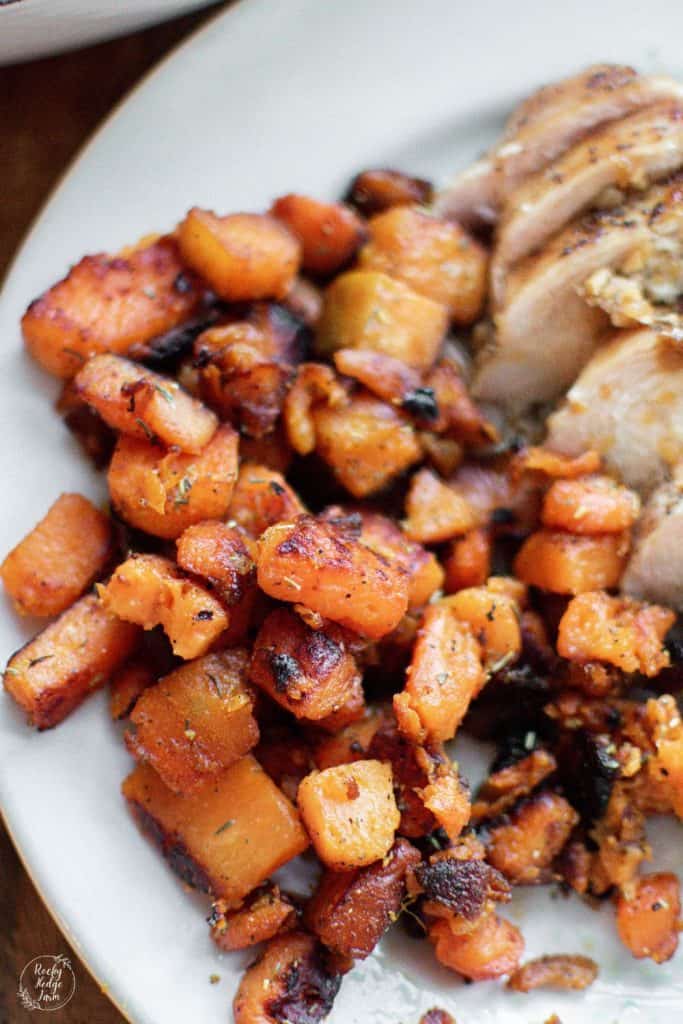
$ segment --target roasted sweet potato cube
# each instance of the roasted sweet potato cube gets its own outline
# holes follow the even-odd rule
[[[398,915],[405,889],[406,872],[419,863],[421,858],[419,853],[406,839],[398,839],[385,858],[369,866],[352,871],[325,871],[317,888],[306,908],[304,921],[313,933],[317,935],[326,947],[339,956],[364,960],[371,953],[383,934]]]
[[[22,318],[22,332],[28,350],[50,373],[63,378],[73,377],[89,357],[101,352],[125,353],[133,344],[146,342],[189,318],[200,301],[202,290],[193,275],[187,273],[181,260],[176,242],[171,237],[164,237],[145,247],[136,249],[126,256],[109,256],[102,254],[84,257],[67,276],[31,304]]]
[[[203,580],[222,602],[230,606],[238,604],[255,582],[255,547],[251,539],[240,529],[216,520],[209,520],[188,527],[179,538],[177,544],[177,563],[184,570]]]
[[[110,699],[109,703],[111,717],[115,720],[123,719],[129,716],[137,701],[143,692],[158,680],[151,666],[140,660],[135,660],[123,666],[112,678],[110,684]]]
[[[554,793],[542,792],[518,805],[512,813],[508,822],[492,828],[488,844],[488,859],[493,866],[515,884],[532,884],[549,880],[548,873],[553,860],[562,850],[579,818],[578,814],[564,798]]]
[[[347,405],[339,407],[319,406],[312,410],[317,452],[331,468],[335,476],[354,497],[361,498],[378,492],[422,457],[421,449],[415,432],[408,419],[392,406],[365,393],[360,393]]]
[[[228,625],[228,615],[224,608],[206,589],[184,575],[172,561],[149,553],[131,556],[116,569],[106,585],[100,585],[99,592],[103,608],[127,622],[133,622],[147,630],[161,625],[166,633],[176,654],[185,659],[191,659],[202,655]]]
[[[579,534],[619,533],[630,528],[635,522],[640,512],[640,499],[634,491],[620,485],[610,476],[591,475],[574,479],[555,480],[544,497],[541,519],[544,526]]]
[[[227,512],[228,520],[236,523],[252,537],[257,539],[268,528],[284,520],[289,520],[306,511],[301,501],[280,472],[252,462],[245,462],[241,466],[230,504]]]
[[[352,209],[340,203],[324,203],[304,195],[288,194],[277,199],[269,212],[278,220],[282,222],[299,241],[302,253],[302,269],[313,276],[326,277],[336,273],[351,262],[357,250],[367,236],[365,224]]]
[[[433,190],[431,183],[423,179],[412,177],[402,172],[390,169],[369,169],[358,174],[351,183],[346,200],[367,217],[393,207],[416,204],[425,205],[431,201]]]
[[[71,605],[107,567],[113,556],[114,546],[110,520],[85,498],[77,494],[62,494],[52,505],[45,516],[5,558],[0,567],[0,577],[19,614],[43,616],[58,615]]]
[[[295,809],[250,754],[207,781],[192,794],[180,796],[171,792],[150,765],[138,765],[122,784],[123,793],[141,826],[160,847],[171,868],[191,886],[224,898],[228,907],[237,907],[247,894],[267,879],[273,872],[306,849],[308,840]]]
[[[493,913],[486,914],[472,931],[454,934],[447,919],[439,919],[430,926],[429,937],[434,944],[437,959],[445,966],[474,981],[493,979],[512,972],[518,965],[524,950],[524,941],[518,928],[507,920]]]
[[[242,213],[222,216],[195,207],[189,211],[179,230],[179,243],[181,252],[187,263],[203,277],[220,297],[231,302],[251,301],[285,296],[298,271],[300,260],[300,245],[291,233],[273,218],[265,215]]]
[[[396,628],[406,610],[408,599],[408,576],[401,566],[382,557],[348,534],[342,526],[317,520],[310,516],[300,516],[293,521],[280,523],[268,529],[260,538],[257,568],[258,583],[265,592],[276,599],[302,604],[320,615],[371,639],[378,639]]]
[[[627,533],[607,534],[596,536],[580,535],[559,530],[540,529],[527,538],[516,557],[514,565],[516,575],[525,582],[555,593],[568,594],[578,594],[588,591],[613,588],[618,584],[627,560],[630,545]]]
[[[342,630],[334,624],[329,624],[318,630],[309,628],[293,611],[279,607],[268,615],[255,640],[250,669],[250,679],[268,693],[276,702],[299,718],[320,720],[343,707],[360,681],[360,673]]]
[[[430,469],[422,468],[413,476],[406,500],[406,517],[404,528],[407,536],[412,540],[423,543],[438,543],[466,533],[476,525],[476,516],[466,499],[456,488],[448,485],[439,479]]]
[[[365,760],[312,773],[303,780],[299,788],[298,803],[304,823],[319,857],[327,866],[340,870],[346,870],[367,865],[385,856],[394,842],[394,834],[400,823],[400,816],[393,793],[391,767],[376,760]]]
[[[210,654],[181,666],[142,693],[131,715],[135,731],[126,733],[126,746],[138,760],[150,763],[168,787],[176,793],[194,792],[209,776],[215,775],[245,755],[258,741],[259,731],[253,714],[254,696],[247,682],[248,654],[241,648]]]
[[[660,872],[642,876],[636,881],[635,891],[620,894],[617,900],[616,919],[619,938],[636,959],[648,957],[658,964],[669,960],[677,949],[680,925],[679,920],[681,909],[679,879],[673,873]]]
[[[505,593],[484,587],[473,587],[464,589],[444,600],[460,620],[467,623],[483,649],[487,666],[492,670],[503,662],[507,664],[518,659],[522,649],[522,635],[519,621],[520,611],[517,602]]]
[[[283,421],[289,442],[294,450],[301,455],[308,455],[314,451],[316,443],[314,408],[321,405],[334,409],[347,406],[349,402],[348,390],[339,379],[331,367],[318,362],[304,362],[298,367],[296,377],[285,399],[283,407]]]
[[[150,534],[174,540],[189,526],[205,519],[222,518],[228,510],[237,474],[238,435],[225,423],[216,432],[212,439],[198,456],[164,449],[153,443],[123,436],[119,439],[108,472],[108,483],[114,507],[127,523]]]
[[[328,356],[338,349],[352,348],[369,349],[392,356],[419,370],[429,369],[436,358],[448,324],[448,312],[443,305],[417,292],[405,283],[373,270],[352,270],[341,275],[326,289],[323,307],[316,334],[319,350]]]
[[[90,693],[104,684],[109,676],[127,659],[140,637],[136,627],[115,617],[101,606],[95,595],[84,596],[10,658],[4,674],[4,687],[27,714],[29,722],[42,730],[58,724]]]
[[[198,454],[209,442],[215,433],[218,423],[215,414],[183,390],[176,381],[153,372],[120,356],[102,353],[90,359],[76,376],[74,383],[76,392],[108,425],[125,434],[143,440],[158,439],[163,445],[176,447],[182,451]]]
[[[297,920],[297,911],[293,903],[282,893],[277,885],[268,884],[253,891],[239,910],[229,911],[224,900],[218,900],[213,904],[209,921],[212,938],[218,947],[225,951],[233,951],[250,947],[258,943],[266,941],[278,934],[293,928]]]
[[[482,528],[475,528],[460,538],[453,541],[443,564],[445,572],[445,589],[447,593],[454,593],[462,589],[485,584],[491,571],[492,542],[488,531]]]
[[[359,265],[364,269],[387,274],[406,283],[418,293],[447,307],[452,318],[459,323],[472,323],[481,314],[487,285],[487,253],[483,246],[476,242],[457,222],[441,220],[419,209],[405,206],[386,211],[371,218],[369,225],[370,239],[360,252]]]
[[[344,348],[336,351],[333,358],[336,369],[341,374],[352,378],[379,398],[403,407],[409,413],[421,421],[430,422],[437,412],[433,396],[422,387],[422,374],[399,359],[370,349],[360,349]]]

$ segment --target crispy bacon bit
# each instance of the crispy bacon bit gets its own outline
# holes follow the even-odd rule
[[[414,873],[428,901],[438,904],[467,921],[474,921],[482,914],[489,902],[507,902],[510,898],[511,888],[502,874],[483,860],[464,860],[446,858],[419,865]]]
[[[528,962],[517,969],[508,980],[506,988],[519,992],[528,992],[538,988],[550,988],[566,990],[582,990],[590,986],[598,976],[598,966],[592,959],[579,955],[547,955]]]

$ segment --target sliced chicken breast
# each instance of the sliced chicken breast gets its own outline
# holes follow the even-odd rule
[[[559,409],[549,417],[546,444],[553,449],[567,455],[576,455],[589,448],[600,451],[607,467],[628,485],[646,495],[669,477],[672,469],[683,457],[683,349],[647,328],[637,331],[619,332],[595,354],[574,383]]]
[[[529,178],[508,197],[500,220],[492,262],[491,277],[495,302],[500,300],[506,270],[539,247],[577,215],[593,207],[616,206],[626,190],[648,188],[651,182],[670,174],[683,165],[683,103],[664,102],[597,129],[543,170]]]
[[[675,468],[673,479],[657,488],[651,496],[637,525],[632,554],[622,579],[622,589],[626,594],[640,599],[662,603],[683,611],[683,465]]]
[[[528,176],[540,170],[599,125],[625,116],[661,100],[683,100],[683,86],[666,76],[640,76],[629,66],[603,64],[591,67],[579,74],[540,89],[518,106],[508,121],[502,139],[487,157],[466,170],[436,196],[435,207],[438,215],[455,219],[470,227],[494,223],[503,200]]]

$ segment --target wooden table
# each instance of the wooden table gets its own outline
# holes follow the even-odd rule
[[[83,142],[112,107],[169,49],[217,10],[213,8],[129,36],[66,55],[0,69],[0,161],[3,199],[0,203],[0,280],[22,237],[52,187]],[[22,867],[6,833],[0,823],[0,1024],[43,1024],[40,1013],[25,1010],[17,1000],[18,979],[24,966],[38,955],[63,953],[70,956],[76,976],[76,992],[66,1007],[48,1014],[50,1024],[124,1024],[124,1019],[101,992],[58,931]]]

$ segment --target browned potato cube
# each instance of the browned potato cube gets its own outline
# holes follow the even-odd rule
[[[194,277],[185,271],[174,238],[164,237],[145,247],[136,249],[124,256],[93,255],[84,257],[67,276],[31,304],[22,318],[22,331],[28,351],[51,373],[64,379],[74,376],[89,357],[100,352],[125,353],[133,344],[146,342],[188,319],[198,305],[202,292]]]
[[[362,760],[312,773],[303,780],[298,790],[298,803],[301,814],[318,856],[328,866],[341,871],[370,864],[384,857],[392,846],[400,818],[393,791],[391,766],[374,760]]]
[[[255,581],[255,564],[256,548],[251,539],[240,529],[216,520],[208,520],[190,527],[182,534],[177,543],[177,562],[182,569],[204,580],[221,601],[230,606],[240,602]]]
[[[247,755],[189,795],[179,796],[170,791],[149,765],[138,765],[122,784],[123,793],[141,826],[160,847],[171,868],[186,882],[196,888],[224,898],[228,906],[236,907],[244,897],[280,867],[305,850],[309,841],[295,808],[261,768],[251,755]]]
[[[245,461],[241,466],[227,514],[229,520],[234,521],[252,537],[257,538],[269,527],[283,520],[289,520],[306,511],[299,498],[281,473],[265,466]]]
[[[336,278],[325,292],[323,309],[316,333],[318,347],[322,353],[329,355],[341,348],[357,348],[374,350],[396,358],[419,370],[427,370],[435,360],[448,325],[448,311],[442,304],[420,294],[404,282],[371,269],[349,271]]]
[[[353,210],[340,203],[324,203],[304,195],[288,194],[276,200],[271,209],[272,215],[282,222],[300,242],[302,249],[302,269],[314,276],[326,277],[336,273],[352,260],[358,248],[367,236],[365,225]]]
[[[137,759],[151,764],[169,788],[178,793],[188,793],[247,753],[258,742],[259,732],[253,713],[253,693],[247,682],[248,655],[245,650],[236,649],[206,656],[181,666],[141,694],[130,717],[136,731],[125,734],[128,748]]]
[[[220,297],[232,302],[284,297],[295,277],[300,263],[300,246],[289,231],[273,218],[266,215],[242,213],[223,216],[196,207],[190,210],[179,229],[179,242],[183,257],[211,286]]]
[[[4,688],[26,712],[30,723],[42,730],[57,725],[90,693],[104,684],[109,676],[126,660],[138,640],[139,632],[136,627],[115,617],[103,608],[95,596],[90,594],[82,598],[11,657],[4,674]]]
[[[85,498],[77,494],[62,494],[50,508],[46,515],[5,558],[0,568],[0,577],[18,612],[25,615],[49,616],[59,614],[70,606],[106,568],[113,555],[113,541],[110,520]]]

